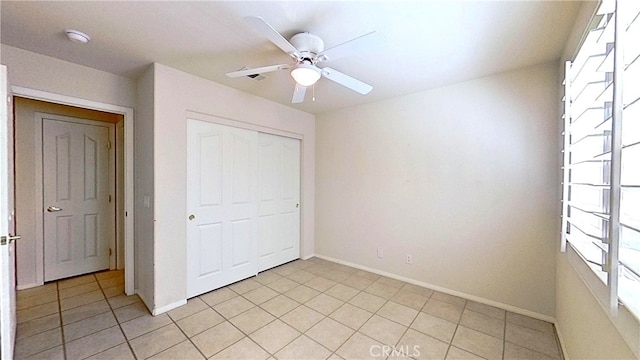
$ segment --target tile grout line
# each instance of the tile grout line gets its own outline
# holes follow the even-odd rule
[[[252,334],[274,322],[277,320],[279,320],[286,325],[292,328],[296,331],[300,333],[300,334],[276,351],[276,353],[272,354],[266,349],[265,349],[259,344],[250,337],[249,334],[245,334],[242,330],[238,329],[249,338],[252,342],[256,343],[259,347],[263,348],[267,353],[273,357],[275,357],[275,354],[283,349],[304,335],[304,332],[301,332],[294,328],[290,325],[284,321],[279,318],[298,308],[304,304],[298,302],[293,299],[292,300],[299,304],[299,305],[282,315],[277,317],[273,320],[257,329],[252,332]],[[270,313],[258,305],[255,306],[265,311],[273,316],[274,315]],[[279,294],[289,298],[283,293],[278,292]],[[323,344],[318,344],[321,346]],[[288,280],[295,281],[290,279]],[[271,290],[278,291],[273,289]]]
[[[505,316],[503,330],[503,344],[502,359],[506,358],[505,357],[506,347],[506,336],[507,318],[507,313],[505,310]]]
[[[414,323],[421,311],[422,310],[418,310],[418,312],[410,323],[406,327],[405,331],[403,333],[399,338],[395,345],[396,346],[399,344],[402,339],[407,333],[411,327],[412,324]],[[394,294],[394,297],[402,288],[401,286]],[[404,349],[402,349],[403,355],[407,356],[408,357],[412,357],[408,354],[404,354]],[[389,302],[391,301],[392,296],[380,309]],[[424,303],[421,309],[425,307],[423,306],[426,305],[426,302]],[[405,306],[402,304],[398,304],[403,306]],[[390,319],[389,319],[387,320],[394,321]],[[392,357],[390,355],[388,358]],[[411,307],[406,306],[409,308]]]
[[[385,316],[377,315],[380,310],[388,303],[389,303],[395,294],[397,294],[402,288],[402,286],[398,288],[394,294],[388,299],[365,291],[369,287],[379,281],[383,276],[379,276],[376,280],[372,280],[372,283],[368,285],[363,290],[357,289],[360,291],[350,299],[344,302],[345,304],[349,304],[359,309],[366,311],[369,311],[366,309],[364,309],[359,306],[349,303],[349,301],[357,296],[362,293],[370,295],[379,297],[385,300],[385,301],[376,311],[372,312],[368,319],[361,324],[346,340],[341,343],[333,354],[340,356],[337,352],[341,347],[345,344],[357,333],[372,339],[372,340],[377,341],[379,340],[374,339],[367,335],[360,332],[360,331],[365,324],[375,316],[379,316],[384,319],[391,321],[402,326],[405,324],[401,324],[391,319],[387,319]],[[412,322],[406,328],[402,336],[398,339],[399,342],[402,338],[404,336],[417,317],[417,314]],[[433,294],[433,292],[427,297],[427,301],[422,306],[420,310],[418,310],[418,314],[420,313],[426,304]],[[341,283],[352,276],[357,276],[355,272],[348,277],[342,281],[336,282],[345,286],[349,286]],[[332,314],[339,309],[335,309],[327,318]],[[320,277],[324,276],[313,273],[315,275]],[[392,285],[383,284],[389,286],[393,287]],[[331,296],[330,294],[326,294],[327,296]],[[429,335],[424,334],[427,336]],[[367,279],[370,280],[372,279]],[[328,290],[331,288],[327,289]],[[340,300],[342,299],[337,299]],[[397,341],[396,344],[397,346]]]
[[[363,334],[359,332],[362,327],[372,318],[376,315],[377,311],[385,305],[389,300],[385,299],[386,301],[374,312],[369,316],[367,320],[362,323],[351,335],[340,344],[332,354],[334,354],[341,357],[337,352],[340,348],[346,344],[356,333],[359,333],[370,338],[368,335]],[[370,295],[377,296],[373,294],[365,292],[366,288],[367,288],[381,278],[379,277],[370,284],[362,290],[358,289],[360,291],[354,295],[349,301],[357,296],[362,293],[365,293]],[[369,311],[353,304],[349,304],[355,307],[362,310]],[[340,308],[334,310],[330,315],[334,313]],[[314,274],[316,276],[322,277],[322,275]],[[346,301],[345,304],[350,302]],[[373,340],[377,341],[377,340],[372,338]],[[343,284],[343,286],[348,286],[346,285]],[[326,294],[330,297],[331,295]],[[311,329],[310,327],[307,331]],[[341,282],[337,283],[342,284]],[[328,290],[332,287],[329,288]],[[328,317],[330,316],[325,316]]]
[[[365,279],[372,280],[372,283],[367,285],[364,289],[360,289],[360,286],[354,287],[343,284],[348,279],[358,275],[354,273],[343,271],[347,276],[340,281],[332,280],[338,278],[331,273],[334,271],[342,271],[339,269],[334,269],[330,267],[321,272],[322,268],[317,268],[312,272],[306,271],[314,277],[305,282],[301,282],[288,278],[293,273],[289,272],[289,275],[281,275],[277,272],[273,273],[296,284],[295,287],[284,292],[276,291],[277,295],[259,304],[257,304],[244,296],[253,290],[246,291],[242,295],[236,290],[229,289],[235,295],[234,298],[239,297],[249,302],[252,306],[248,309],[232,317],[234,318],[243,314],[257,307],[259,309],[265,311],[275,318],[250,333],[252,334],[277,320],[279,320],[290,326],[292,326],[282,320],[282,317],[299,308],[303,305],[323,294],[331,298],[341,302],[341,305],[327,314],[322,313],[322,318],[306,330],[302,331],[290,341],[272,354],[254,341],[250,336],[250,335],[239,329],[235,324],[231,322],[231,318],[228,319],[212,307],[232,299],[224,300],[212,306],[198,296],[199,300],[205,303],[207,308],[211,309],[223,319],[228,322],[244,336],[238,340],[226,346],[215,354],[213,356],[235,345],[245,337],[246,337],[264,351],[272,356],[275,356],[275,354],[288,346],[297,340],[303,335],[309,338],[309,339],[323,348],[327,348],[325,346],[319,343],[308,335],[309,330],[322,321],[326,320],[327,318],[336,321],[342,325],[344,324],[330,317],[346,304],[348,304],[364,311],[368,311],[368,310],[349,302],[360,294],[364,294],[381,297],[385,301],[374,311],[371,314],[353,333],[337,346],[335,351],[329,350],[332,355],[338,356],[337,351],[355,335],[355,333],[359,332],[364,326],[373,316],[377,315],[385,319],[404,326],[404,325],[394,320],[378,314],[379,311],[390,302],[393,302],[414,310],[418,310],[418,313],[404,330],[402,334],[396,342],[397,345],[416,321],[417,318],[431,300],[437,300],[432,297],[437,292],[433,291],[427,297],[421,293],[406,290],[411,293],[423,296],[427,299],[420,309],[419,309],[394,301],[393,297],[397,295],[405,287],[401,286],[398,288],[391,286],[396,290],[393,295],[392,295],[387,298],[386,294],[384,297],[366,291],[367,288],[380,281],[381,277],[380,276],[375,280],[370,279],[363,276],[359,276]],[[311,287],[307,287],[319,293],[309,299],[307,299],[305,303],[300,302],[285,294],[299,286],[303,286],[316,278],[322,278],[333,282],[335,283],[323,291],[319,291],[316,289]],[[276,316],[261,306],[268,301],[280,295],[298,304],[283,314]],[[55,289],[56,293],[58,318],[60,322],[62,341],[63,348],[62,348],[64,357],[67,358],[67,352],[64,331],[64,325],[62,321],[62,316],[61,293],[60,283],[56,281]],[[327,292],[339,284],[358,291],[346,301],[337,297],[342,294],[333,295]],[[115,310],[106,297],[105,288],[95,274],[92,274],[93,279],[97,282],[104,299],[106,301],[111,313],[114,317],[121,333],[124,335],[120,320],[119,322],[115,314]],[[448,356],[453,346],[452,342],[459,329],[465,311],[470,310],[468,306],[470,302],[467,300],[462,307],[462,312],[458,318],[451,340],[448,345],[445,356]],[[502,358],[504,358],[506,351],[506,331],[508,323],[506,317],[506,312],[503,324],[502,335],[503,335],[502,342],[503,347],[502,350]],[[200,349],[194,344],[191,337],[187,336],[174,319],[174,318],[167,314],[172,323],[176,325],[181,332],[185,336],[201,355],[205,356]],[[125,341],[134,357],[136,359],[140,358],[133,351],[130,341],[124,336]],[[258,281],[253,278],[259,285],[258,289],[261,287],[265,287],[272,290],[276,290],[259,281]],[[537,332],[545,333],[545,331],[539,330],[533,327],[521,325],[519,325],[527,329],[534,330]],[[556,344],[557,345],[558,338],[555,327],[553,333]],[[117,345],[99,352],[98,354],[105,352],[120,345],[120,344]],[[528,346],[522,346],[527,349],[542,354],[542,352],[532,349]],[[433,336],[419,332],[421,334],[433,338]],[[296,267],[296,269],[303,270],[310,267],[300,268]],[[326,278],[329,274],[334,278],[332,279]],[[198,310],[194,313],[187,316],[191,316],[199,312]],[[562,360],[562,353],[560,350],[560,360]],[[165,349],[157,353],[161,353],[169,349],[166,349]],[[492,335],[479,331],[491,337]],[[362,335],[371,338],[370,336],[360,333]],[[346,326],[351,330],[354,330],[350,326]],[[325,266],[321,264],[315,264],[319,266]],[[381,284],[387,285],[387,284],[381,281]],[[78,284],[77,286],[81,286],[85,284]],[[441,317],[437,316],[437,318],[442,319]],[[484,312],[480,312],[480,314],[484,314]],[[430,314],[425,312],[425,314],[430,315]],[[214,328],[213,326],[208,329]],[[445,303],[449,303],[446,300]],[[340,296],[345,298],[345,296]],[[373,340],[377,342],[374,338]]]
[[[392,301],[393,296],[394,296],[401,290],[403,286],[396,288],[396,290],[393,295],[391,295],[388,299],[377,295],[372,293],[366,292],[365,290],[372,285],[379,281],[382,277],[383,276],[379,276],[377,280],[373,280],[371,281],[373,282],[363,289],[357,289],[359,291],[347,301],[343,301],[344,302],[343,306],[345,304],[349,304],[357,308],[368,312],[368,309],[364,309],[361,307],[356,305],[349,302],[350,301],[357,296],[362,293],[373,296],[376,296],[385,300],[385,302],[374,312],[372,312],[372,315],[365,321],[356,329],[355,329],[354,333],[349,336],[346,340],[341,343],[333,354],[340,356],[340,355],[336,353],[338,349],[339,349],[347,342],[357,333],[359,333],[364,336],[371,338],[371,337],[367,335],[360,332],[360,329],[370,320],[376,315],[384,319],[391,321],[398,324],[402,326],[406,326],[404,324],[401,324],[392,319],[389,319],[383,316],[379,315],[378,315],[378,311],[383,308],[386,304]],[[359,276],[355,274],[357,273],[351,273],[353,274],[346,273],[350,275],[342,281],[337,281],[337,284],[355,289],[356,289],[350,286],[343,284],[344,281],[353,276]],[[410,327],[410,325],[414,322],[417,317],[417,314],[415,318],[414,318],[409,326],[408,325],[403,333],[403,334],[398,340],[395,345],[399,342],[406,333]],[[333,288],[333,286],[323,292],[326,295],[335,298],[331,294],[326,294],[326,293],[329,289]],[[330,315],[336,312],[341,306],[339,308],[335,310],[325,317],[330,318]],[[320,277],[324,277],[322,275],[314,274],[315,275]],[[383,285],[386,285],[395,288],[394,286],[388,285],[383,283]],[[341,323],[338,320],[337,322],[343,325],[346,325]],[[341,299],[336,298],[336,299],[341,301],[343,300]],[[430,294],[430,296],[426,298],[428,299],[432,296]],[[424,308],[424,304],[421,308],[421,309]],[[373,340],[378,341],[378,340],[372,338]],[[400,304],[398,304],[404,306],[406,305]],[[418,314],[420,311],[422,310],[418,310]],[[409,308],[411,307],[406,306]],[[372,279],[367,279],[370,280]]]
[[[64,359],[68,359],[67,354],[66,343],[64,335],[64,325],[62,317],[61,301],[60,296],[60,292],[59,283],[60,282],[56,281],[56,291],[58,307],[58,312],[60,324],[61,338],[63,351],[63,355]]]
[[[178,329],[187,339],[193,346],[203,357],[204,359],[208,359],[207,358],[202,352],[193,342],[191,337],[189,337],[177,323],[178,322],[172,318],[168,313],[167,315],[172,322]],[[161,351],[158,354],[170,349],[173,347],[178,345],[183,342],[179,343]],[[207,305],[203,300],[203,304],[204,302],[208,307],[208,303]],[[155,354],[151,356],[155,356],[157,354]],[[214,311],[216,310],[211,309]],[[199,312],[194,313],[195,314]]]
[[[460,317],[456,323],[456,325],[450,341],[447,350],[445,354],[445,360],[448,355],[450,351],[453,344],[454,339],[460,325],[461,320],[468,303],[468,301],[465,301],[465,303],[463,307],[461,312]],[[479,356],[480,355],[474,354],[475,355]],[[470,350],[469,353],[471,353]]]
[[[271,356],[274,356],[269,351],[253,340],[250,336],[240,329],[228,319],[221,313],[216,310],[204,300],[200,299],[202,301],[212,310],[219,315],[223,319],[236,329],[251,341]],[[236,297],[241,297],[246,300],[252,303],[254,306],[232,317],[234,318],[243,314],[249,311],[255,307],[260,307],[256,305],[249,300],[243,297],[241,294],[230,288],[228,289],[236,294]],[[241,338],[224,348],[211,355],[211,357],[216,355],[241,341],[244,338]],[[254,332],[264,327],[280,318],[276,316],[276,318],[258,329],[257,328]],[[194,334],[193,337],[211,329],[219,324],[215,325],[196,334]],[[208,359],[200,350],[195,344],[193,344],[199,352],[201,352],[205,359]],[[218,305],[232,299],[234,299],[230,298],[215,305]],[[211,291],[215,291],[226,287],[227,286],[217,289]],[[263,286],[266,285],[259,283]],[[243,281],[242,279],[238,282]],[[199,296],[196,297],[199,298]]]
[[[56,290],[50,291],[56,293],[56,300],[51,301],[38,305],[36,305],[18,310],[16,311],[23,311],[28,310],[34,307],[39,306],[50,304],[55,302],[57,305],[57,309],[55,312],[48,314],[36,317],[35,318],[20,322],[19,323],[16,317],[16,331],[18,326],[18,325],[45,318],[50,316],[59,315],[60,307],[58,301],[57,288],[56,286]],[[52,329],[42,330],[29,335],[24,338],[27,338],[44,333],[44,332],[54,330],[56,328]],[[17,331],[16,334],[16,341],[18,340],[17,335]]]
[[[366,336],[374,340],[374,341],[378,341],[365,334],[360,333],[360,330],[368,321],[372,319],[383,306],[391,300],[384,298],[382,298],[386,301],[374,312],[372,312],[371,316],[369,316],[367,320],[362,323],[354,332],[337,347],[335,351],[331,352],[337,356],[341,356],[336,352],[345,344],[357,333],[359,333],[364,336]],[[347,301],[343,302],[346,304],[349,304],[359,309],[366,311],[369,311],[366,309],[364,309],[356,305],[352,304],[349,303],[349,301],[357,296],[362,293],[369,294],[367,295],[377,296],[377,295],[369,293],[365,291],[366,289],[367,288],[377,282],[381,277],[379,277],[379,278],[372,282],[372,284],[369,284],[366,288],[361,290],[359,289],[358,288],[359,292],[355,294],[352,298]],[[337,311],[340,307],[339,308],[335,310],[325,317],[325,318],[329,318],[329,316]],[[332,288],[333,286],[323,292],[320,293],[323,294],[328,290]],[[342,284],[344,286],[348,286],[341,283],[343,282],[337,282],[338,284]],[[313,274],[320,277],[322,277],[322,275]],[[330,294],[326,294],[327,296],[331,296]],[[311,329],[312,328],[308,329],[307,330],[307,331]],[[355,273],[354,275],[351,276],[355,276]],[[391,321],[393,320],[388,319]],[[338,323],[340,323],[339,320]],[[344,281],[347,279],[343,280]],[[337,299],[340,300],[342,299]]]
[[[353,336],[354,335],[360,331],[358,330],[375,315],[375,313],[371,313],[373,314],[357,328],[359,329],[355,329],[355,331],[340,344],[336,347],[336,350],[332,350],[332,355],[341,356],[336,352],[350,340]],[[357,294],[352,297],[352,299],[354,298],[361,293],[365,291],[364,290],[360,290]],[[325,318],[329,318],[329,316],[337,311],[340,307],[339,308],[330,313],[329,315],[325,316]],[[315,325],[305,331],[305,333],[318,324],[316,323]],[[360,309],[362,309],[352,304],[351,305]],[[348,301],[344,303],[346,304],[349,302]],[[315,275],[318,276],[322,276],[320,275]],[[331,295],[326,295],[329,296]]]
[[[288,326],[291,327],[291,326],[279,318],[285,315],[304,305],[304,303],[301,303],[287,295],[285,293],[298,287],[312,280],[317,277],[323,277],[314,273],[314,278],[310,279],[306,282],[302,283],[295,280],[289,278],[288,275],[283,275],[277,272],[274,272],[283,278],[294,282],[298,285],[291,289],[281,292],[268,286],[268,284],[263,284],[258,281],[261,285],[261,286],[265,286],[270,289],[278,292],[278,294],[290,299],[299,304],[298,306],[281,315],[277,317],[273,320],[253,331],[252,334],[274,322],[277,320],[279,320]],[[323,319],[315,323],[312,327],[308,329],[303,332],[293,329],[300,333],[299,335],[294,338],[288,343],[277,350],[280,351],[292,343],[296,340],[304,335],[309,338],[306,334],[308,330],[309,330],[322,321],[329,317],[329,315],[336,311],[337,309],[327,315],[321,314],[324,316]],[[308,302],[316,298],[322,294],[332,297],[328,294],[325,294],[326,290],[322,292],[316,289],[312,288],[310,288],[319,292],[319,293],[306,301]],[[260,305],[254,303],[247,299],[241,294],[231,289],[233,291],[239,296],[254,304],[255,306],[265,311]],[[322,347],[328,350],[333,354],[336,353],[330,349],[326,348],[326,346],[322,345],[312,338],[309,339]],[[236,328],[253,342],[256,342],[251,338],[249,334],[247,334],[240,329]],[[260,344],[256,344],[261,348],[266,351],[270,356],[276,356],[273,354],[266,349],[264,349]],[[241,316],[240,315],[247,312],[254,307],[245,311],[233,317]],[[227,319],[223,316],[224,319],[230,323],[235,327],[235,324],[231,323],[230,319]],[[219,351],[218,353],[225,350],[226,348]],[[244,294],[249,293],[245,292]],[[343,301],[338,299],[336,300]],[[336,282],[336,284],[338,283],[340,282]],[[329,280],[331,279],[326,279]]]
[[[114,318],[119,329],[122,334],[129,349],[134,357],[134,359],[138,359],[138,357],[135,353],[130,343],[128,338],[125,333],[120,322],[117,317],[114,310],[105,293],[103,287],[98,278],[94,275],[94,276],[102,294]],[[118,344],[110,348],[104,350],[98,353],[99,354],[107,351],[121,345],[122,344]],[[92,354],[91,356],[96,355],[96,354]]]
[[[277,320],[279,320],[296,331],[301,333],[293,339],[278,350],[280,351],[289,345],[302,336],[306,334],[309,329],[303,332],[301,332],[294,328],[290,325],[281,319],[281,317],[287,314],[304,305],[304,304],[292,298],[285,293],[305,284],[288,278],[288,275],[283,275],[277,272],[274,273],[278,274],[282,278],[292,281],[297,284],[294,288],[281,292],[268,286],[268,284],[263,284],[256,280],[257,282],[266,287],[289,299],[290,299],[299,305],[283,314],[277,317],[273,320],[255,330],[250,334],[252,334],[274,322]],[[254,341],[250,336],[250,335],[245,333],[240,329],[236,328],[253,342],[257,344],[261,348],[267,352],[270,356],[276,356],[273,354],[259,344]],[[273,316],[270,312],[264,309],[259,305],[254,303],[250,300],[245,298],[244,296],[231,289],[233,291],[239,296],[254,304],[256,308],[258,307]],[[310,301],[318,296],[324,292],[321,292],[310,299],[306,301]],[[312,327],[321,321],[328,317],[327,315],[321,314],[325,317],[312,326]],[[253,308],[251,308],[242,313],[233,317],[235,317],[247,312]],[[228,319],[229,322],[235,327],[235,324],[231,323],[230,319]],[[317,343],[324,348],[326,348],[324,345]],[[311,338],[310,339],[316,343],[318,342]],[[226,348],[219,351],[218,353],[224,351]],[[273,270],[272,269],[264,270],[266,271]],[[314,278],[317,277],[314,273]],[[286,265],[285,263],[281,265]],[[245,294],[251,291],[246,292]],[[277,281],[281,279],[275,280]],[[317,290],[312,288],[313,290]],[[326,349],[330,351],[330,349]],[[308,280],[311,281],[312,279]]]
[[[334,350],[328,349],[331,351],[331,355],[341,356],[336,352],[341,348],[341,347],[353,337],[353,335],[357,333],[359,329],[363,326],[366,321],[348,337],[340,344],[336,347],[336,350]],[[306,335],[306,332],[310,330],[323,320],[327,318],[332,314],[339,309],[339,308],[332,312],[328,315],[326,315],[323,319],[319,321],[304,332]],[[363,292],[363,290],[360,290],[354,297]],[[366,320],[368,321],[375,314],[373,314]],[[313,274],[317,277],[320,276],[321,278],[321,275]],[[324,293],[325,292],[321,292],[321,293],[316,296],[318,296]],[[309,301],[315,298],[314,296],[314,298],[307,300]],[[315,341],[312,337],[311,339]],[[350,304],[354,306],[356,305]],[[315,311],[317,310],[311,309]],[[331,295],[326,295],[329,296]],[[349,302],[344,302],[347,303]]]
[[[258,329],[254,330],[253,334],[254,333],[277,320],[279,320],[288,326],[301,333],[293,339],[288,343],[279,349],[276,353],[287,347],[289,345],[294,342],[299,338],[303,336],[308,338],[315,343],[331,352],[332,356],[335,352],[323,345],[318,342],[314,339],[306,335],[307,331],[308,331],[322,321],[330,316],[322,314],[324,317],[313,325],[308,329],[303,332],[297,330],[280,318],[302,306],[306,303],[325,293],[313,288],[306,286],[309,288],[318,291],[319,293],[306,301],[305,303],[301,303],[285,294],[299,286],[303,286],[307,282],[302,283],[298,281],[289,278],[288,275],[283,275],[277,272],[276,273],[280,276],[291,281],[296,282],[297,286],[291,289],[281,292],[268,286],[268,284],[261,284],[277,292],[281,295],[298,303],[298,306],[279,316],[267,324],[264,325]],[[265,349],[266,352],[275,358],[275,353],[271,354],[270,352]],[[308,280],[308,282],[319,276],[314,274],[314,278]],[[258,307],[269,312],[258,305],[255,305]],[[256,342],[247,335],[254,343]],[[316,310],[309,308],[312,310],[317,312]],[[329,297],[331,295],[325,294]],[[258,344],[258,346],[263,347]],[[240,295],[241,296],[244,298],[244,296]]]
[[[60,291],[72,288],[78,286],[85,285],[89,283],[80,284],[63,289],[60,289],[59,285],[64,279],[60,280],[54,280],[55,289],[50,292],[55,292],[56,296],[56,300],[47,303],[56,302],[57,306],[57,313],[59,320],[59,326],[61,334],[62,345],[63,349],[63,355],[65,359],[67,358],[66,351],[66,341],[64,335],[64,323],[62,317],[62,312],[61,300],[63,300],[60,296]],[[51,314],[42,316],[32,319],[33,320],[41,319],[42,318],[53,315],[56,315],[56,312]],[[49,349],[44,350],[32,355],[33,356],[52,349],[61,345],[57,345]],[[45,330],[31,335],[29,337],[37,335],[54,329],[49,330]],[[81,294],[75,296],[83,296]]]
[[[418,311],[418,313],[411,323],[407,328],[406,333],[405,331],[405,335],[411,327],[415,322],[422,311],[428,302],[431,298],[431,296],[436,292],[433,292],[427,297],[425,302]],[[450,345],[450,342],[445,353],[445,360],[449,349]],[[435,339],[436,338],[427,334],[423,335],[429,336]],[[413,330],[418,332],[422,334],[423,333],[417,330]],[[413,359],[414,358],[409,356],[409,357]],[[441,339],[436,339],[439,340]]]

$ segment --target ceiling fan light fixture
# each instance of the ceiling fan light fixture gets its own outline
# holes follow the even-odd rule
[[[310,86],[314,84],[319,80],[321,76],[321,72],[318,68],[311,64],[306,63],[302,63],[295,66],[291,73],[292,78],[300,85],[306,87]]]

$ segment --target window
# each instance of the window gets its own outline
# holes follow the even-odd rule
[[[566,64],[565,81],[563,145],[563,171],[562,242],[563,250],[568,243],[598,276],[608,290],[608,306],[615,312],[620,302],[640,319],[640,61],[640,1],[620,0],[604,0],[599,6],[595,17],[574,59]]]

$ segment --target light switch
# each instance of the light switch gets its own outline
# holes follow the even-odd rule
[[[150,196],[146,195],[143,198],[143,203],[145,208],[150,208]]]

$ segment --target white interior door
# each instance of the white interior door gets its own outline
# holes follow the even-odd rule
[[[187,156],[187,292],[189,298],[228,284],[257,274],[257,132],[219,125],[197,120],[189,119],[187,125],[188,143]]]
[[[107,269],[110,265],[110,244],[115,234],[114,221],[113,177],[111,171],[111,136],[113,132],[111,124],[91,123],[80,123],[75,120],[58,116],[43,119],[43,137],[44,229],[44,276],[46,281]]]
[[[260,133],[259,140],[259,270],[262,271],[299,258],[300,254],[300,140],[270,134]]]
[[[11,236],[14,232],[13,209],[13,146],[12,113],[12,109],[8,90],[6,66],[0,64],[0,238],[0,360],[13,359],[16,325],[15,263],[15,245]]]

